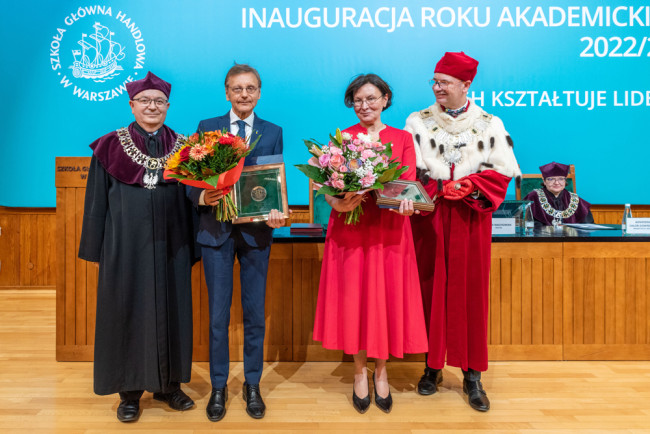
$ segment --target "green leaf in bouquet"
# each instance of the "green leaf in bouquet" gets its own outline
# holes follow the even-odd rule
[[[383,184],[391,181],[395,179],[396,179],[395,174],[398,170],[395,168],[390,168],[384,172],[383,173],[377,180],[379,183]]]
[[[203,179],[203,181],[216,188],[218,184],[219,178],[219,174],[212,176]]]
[[[303,139],[303,141],[308,150],[311,151],[312,147],[315,146],[319,149],[320,149],[321,145],[313,139]]]
[[[383,145],[386,147],[386,150],[382,153],[388,156],[390,158],[392,155],[392,142],[389,142]]]
[[[409,166],[404,166],[400,168],[396,171],[396,177],[395,179],[399,178],[401,175],[409,169]]]
[[[302,172],[309,178],[319,183],[324,183],[328,178],[323,174],[321,169],[317,167],[307,164],[300,164],[294,166]]]
[[[336,136],[332,136],[331,133],[329,136],[331,143],[340,148],[342,148],[342,136],[338,137],[341,139],[339,141]],[[337,129],[337,131],[338,131],[340,132],[341,131]]]
[[[178,174],[170,173],[169,173],[165,175],[167,177],[179,179],[186,179],[186,176]]]
[[[329,195],[334,196],[340,193],[340,191],[330,186],[323,186],[318,190],[316,195],[320,195],[325,194]]]

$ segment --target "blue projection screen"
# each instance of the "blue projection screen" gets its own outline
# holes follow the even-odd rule
[[[329,133],[358,122],[354,112],[343,105],[343,93],[351,78],[360,73],[377,72],[394,90],[393,106],[383,113],[383,122],[401,129],[409,113],[428,107],[435,101],[428,82],[438,59],[447,51],[464,51],[481,62],[469,95],[487,111],[500,117],[514,140],[516,155],[523,173],[537,173],[539,166],[553,160],[576,165],[578,194],[595,204],[650,204],[650,194],[645,182],[650,151],[648,132],[650,109],[650,2],[538,1],[495,0],[487,2],[446,0],[338,1],[284,1],[158,0],[7,3],[3,5],[1,90],[4,170],[0,193],[0,207],[55,207],[55,156],[91,156],[90,143],[101,135],[129,124],[133,119],[123,83],[144,77],[148,69],[173,84],[167,124],[178,132],[192,133],[201,119],[225,114],[229,108],[224,92],[223,78],[233,62],[252,64],[261,73],[263,84],[257,115],[283,127],[290,204],[308,204],[307,179],[292,166],[309,158],[301,139],[327,140]],[[99,54],[110,61],[106,71],[89,68]]]

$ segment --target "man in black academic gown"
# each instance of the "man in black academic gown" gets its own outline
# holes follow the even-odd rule
[[[192,323],[191,272],[194,256],[191,206],[185,195],[184,187],[175,181],[163,181],[162,170],[166,159],[181,146],[181,137],[164,124],[168,108],[171,85],[149,72],[145,78],[126,85],[135,122],[100,138],[91,144],[93,155],[88,176],[79,257],[99,264],[98,277],[94,364],[94,392],[100,395],[119,393],[121,401],[117,410],[117,418],[124,423],[139,419],[139,400],[145,390],[154,393],[154,399],[166,402],[173,410],[187,410],[195,404],[180,388],[180,383],[189,382],[192,362]]]

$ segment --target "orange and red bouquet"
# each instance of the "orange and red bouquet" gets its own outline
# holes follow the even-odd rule
[[[220,221],[228,221],[237,216],[237,210],[231,195],[231,187],[239,180],[244,164],[244,159],[252,150],[259,139],[249,145],[245,139],[224,130],[194,133],[187,138],[184,145],[167,160],[164,175],[165,179],[176,178],[181,183],[200,188],[224,190],[224,196],[215,207],[216,218]]]

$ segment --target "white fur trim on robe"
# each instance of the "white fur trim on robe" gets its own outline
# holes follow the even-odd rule
[[[412,113],[407,119],[404,129],[413,134],[416,153],[416,164],[418,168],[427,170],[431,179],[450,180],[450,169],[440,151],[440,144],[446,147],[461,143],[466,144],[460,148],[462,160],[455,164],[454,180],[485,170],[493,170],[511,178],[520,176],[521,172],[514,155],[513,148],[508,142],[509,136],[502,122],[498,117],[488,114],[472,101],[467,111],[455,118],[443,112],[438,103],[424,110]]]

